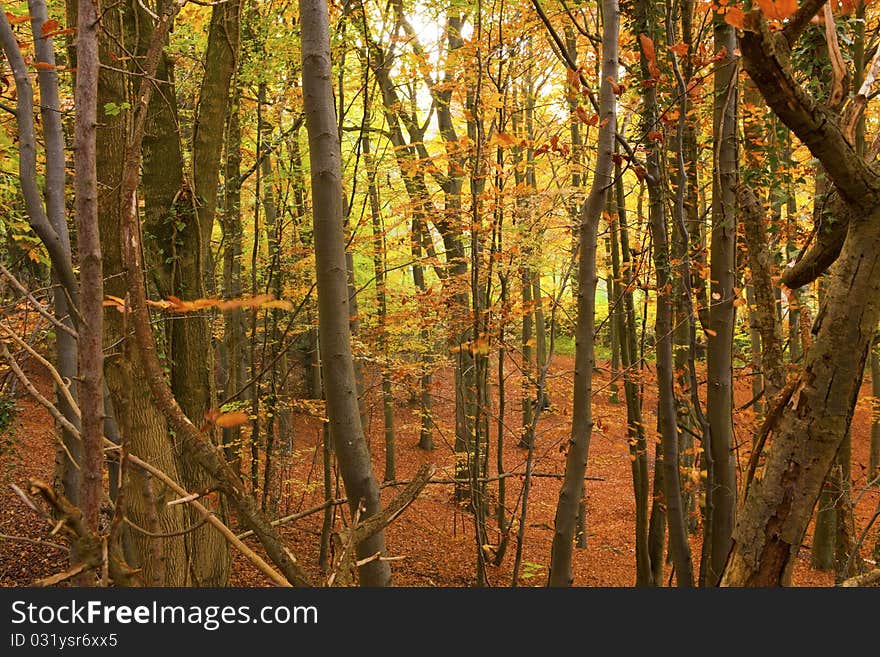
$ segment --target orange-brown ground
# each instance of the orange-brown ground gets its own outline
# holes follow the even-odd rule
[[[633,499],[629,454],[625,433],[625,405],[609,403],[609,373],[603,368],[594,379],[596,428],[591,441],[586,492],[588,548],[574,551],[575,584],[582,586],[631,586],[634,582]],[[470,586],[474,580],[475,546],[472,516],[453,503],[452,485],[432,483],[386,533],[389,555],[403,558],[392,563],[396,586]],[[0,534],[46,538],[46,526],[12,493],[10,482],[24,487],[29,477],[51,480],[54,455],[51,422],[47,413],[27,396],[19,394],[15,432],[16,450],[0,452]],[[397,479],[408,479],[423,462],[437,464],[436,478],[451,477],[453,420],[451,373],[442,369],[435,377],[435,451],[419,451],[417,406],[408,403],[409,391],[403,383],[396,390]],[[293,455],[278,459],[274,493],[281,496],[272,515],[281,516],[312,507],[323,501],[319,419],[297,414],[293,427]],[[533,473],[562,473],[564,466],[563,446],[568,436],[571,410],[571,357],[556,357],[547,383],[553,406],[543,414],[538,426]],[[552,477],[534,477],[531,486],[519,586],[545,585],[559,480]],[[0,542],[0,586],[22,586],[63,569],[65,553],[46,546],[6,540]],[[520,417],[520,378],[515,364],[510,360],[505,367],[512,374],[506,382],[505,445],[504,470],[523,473],[527,451],[516,447]],[[315,514],[282,528],[292,550],[319,582],[322,576],[317,566],[321,514]],[[870,435],[870,387],[866,384],[853,421],[853,487],[856,494],[865,487]],[[378,375],[367,374],[367,428],[377,476],[382,477],[384,465],[384,440]],[[833,585],[833,575],[813,570],[809,564],[810,530],[795,568],[793,584],[803,586]],[[741,462],[746,463],[755,419],[750,409],[737,413],[737,435]],[[247,561],[237,556],[230,583],[242,586],[264,586],[267,582]],[[512,539],[502,565],[487,569],[492,586],[510,586],[516,543]],[[877,506],[877,489],[861,495],[856,511],[856,527],[859,532]],[[523,477],[507,477],[507,506],[512,509],[519,499]],[[647,374],[645,426],[655,426],[653,391]],[[747,377],[737,383],[736,402],[741,406],[752,397]],[[493,415],[490,469],[495,474],[496,420]],[[30,372],[46,395],[52,385],[37,371]],[[494,546],[501,540],[495,522],[490,522],[488,542]],[[699,539],[691,538],[695,562],[699,560]],[[395,487],[383,488],[383,501],[393,498]],[[493,386],[493,413],[497,413],[497,381]],[[489,484],[494,500],[497,483]]]

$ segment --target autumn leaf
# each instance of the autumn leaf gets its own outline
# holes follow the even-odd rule
[[[55,70],[56,66],[47,62],[40,61],[35,63],[35,68],[38,70]]]
[[[490,145],[495,145],[504,148],[512,146],[516,144],[516,139],[510,135],[501,131],[500,133],[495,133],[490,140]]]
[[[679,56],[685,56],[688,52],[689,48],[688,44],[683,43],[679,43],[670,47],[670,50],[674,53]]]
[[[22,16],[15,15],[9,12],[5,12],[8,20],[11,24],[17,24],[25,22],[32,20],[32,16],[28,15]]]
[[[704,328],[704,332],[710,336],[715,337],[717,336],[717,331],[708,328]]]
[[[661,75],[657,61],[655,48],[653,40],[645,34],[640,34],[639,37],[641,47],[648,64],[649,73],[653,79],[659,79]]]
[[[225,428],[235,427],[248,422],[249,416],[242,411],[232,411],[234,412],[220,414],[215,421],[215,423],[218,427]]]
[[[613,91],[616,96],[620,96],[625,90],[625,85],[617,83],[610,75],[607,79]]]
[[[287,300],[272,300],[261,304],[260,307],[266,309],[277,309],[288,310],[288,311],[293,309],[293,304]]]
[[[207,421],[221,428],[229,428],[241,425],[249,421],[249,417],[247,413],[240,411],[223,412],[217,409],[210,409],[205,412],[204,417]]]
[[[768,20],[782,21],[794,14],[797,10],[797,0],[758,0],[758,3],[763,13]]]
[[[586,111],[582,106],[578,106],[574,112],[578,119],[584,123],[589,125],[591,120],[590,116],[588,115]]]
[[[724,15],[725,22],[734,27],[742,30],[745,17],[744,11],[736,7],[728,7]]]
[[[41,34],[43,38],[47,38],[56,30],[60,27],[58,21],[53,19],[49,19],[43,24],[41,28]]]

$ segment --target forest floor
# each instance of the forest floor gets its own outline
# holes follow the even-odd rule
[[[607,363],[600,363],[594,382],[594,416],[596,424],[590,447],[586,484],[587,548],[574,550],[575,586],[631,586],[635,583],[634,505],[624,403],[611,403]],[[476,552],[473,516],[454,501],[452,484],[429,484],[418,498],[386,531],[388,555],[402,558],[393,562],[394,584],[401,586],[470,586],[474,584]],[[0,533],[45,540],[49,528],[11,490],[12,482],[24,488],[29,478],[51,481],[54,457],[51,416],[31,399],[19,391],[11,447],[5,444],[9,436],[0,436]],[[408,480],[424,462],[437,464],[435,478],[449,479],[453,474],[453,393],[450,370],[440,370],[434,377],[435,450],[428,452],[418,449],[418,405],[409,403],[409,391],[403,382],[395,391],[395,426],[397,445],[397,480]],[[293,453],[276,459],[271,516],[282,516],[308,509],[323,502],[320,419],[295,413],[292,429]],[[572,357],[556,356],[547,381],[552,406],[542,413],[537,429],[533,472],[545,475],[561,474],[565,468],[563,449],[570,431]],[[532,477],[518,586],[543,586],[546,582],[556,505],[560,481],[557,476]],[[45,545],[0,539],[0,586],[23,586],[64,569],[65,552]],[[876,508],[880,492],[876,488],[859,495],[866,483],[871,416],[869,383],[864,385],[852,425],[853,463],[853,492],[859,499],[854,516],[857,536]],[[524,473],[527,450],[517,447],[521,414],[519,375],[512,361],[505,367],[514,373],[506,382],[504,471]],[[318,567],[319,538],[323,513],[315,513],[281,528],[293,552],[318,583],[324,578]],[[372,371],[367,375],[366,418],[375,471],[381,480],[384,467],[384,438],[379,376]],[[811,526],[797,560],[792,583],[798,586],[833,586],[833,575],[810,568]],[[751,408],[735,413],[739,463],[747,464],[756,419]],[[492,586],[510,586],[517,541],[511,539],[501,566],[488,566],[487,576]],[[247,561],[236,555],[230,584],[241,586],[265,586],[268,582]],[[505,478],[507,507],[518,515],[523,476]],[[655,427],[655,395],[649,370],[645,377],[645,427]],[[743,376],[734,390],[737,408],[748,403],[752,395],[748,377]],[[28,370],[42,393],[51,395],[51,382],[33,367]],[[496,474],[496,419],[493,415],[490,474]],[[488,544],[498,546],[502,537],[493,518],[489,521]],[[698,534],[690,537],[695,564],[699,563],[700,541]],[[402,486],[386,486],[381,495],[386,504]],[[497,481],[489,484],[492,509],[497,498]],[[336,506],[336,526],[348,509]],[[875,539],[870,535],[862,552],[868,555]],[[497,413],[498,385],[493,385],[493,408]],[[653,466],[653,447],[649,447],[649,463]]]

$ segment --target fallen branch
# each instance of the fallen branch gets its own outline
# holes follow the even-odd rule
[[[843,581],[837,586],[844,587],[862,587],[871,586],[880,583],[880,569],[874,569],[866,573],[858,575]]]

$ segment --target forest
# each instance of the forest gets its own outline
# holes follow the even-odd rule
[[[4,1],[0,21],[0,587],[385,587],[746,587],[880,586],[880,112],[880,9],[866,0],[144,0]]]

